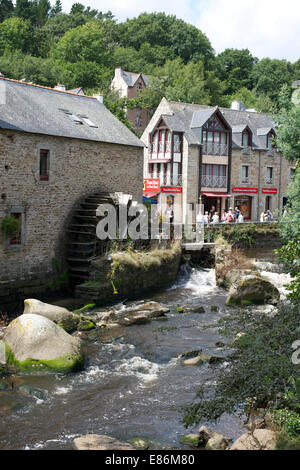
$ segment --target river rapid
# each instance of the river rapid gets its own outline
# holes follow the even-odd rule
[[[13,378],[15,387],[12,391],[0,391],[0,449],[71,449],[73,438],[89,433],[106,434],[125,441],[135,437],[143,437],[153,442],[152,448],[164,448],[185,449],[180,440],[183,435],[196,429],[185,429],[181,421],[184,415],[182,407],[192,403],[199,388],[204,385],[213,391],[219,371],[228,366],[227,360],[218,365],[205,364],[200,367],[183,366],[179,357],[183,352],[200,349],[209,354],[224,355],[224,351],[215,344],[225,340],[218,335],[217,321],[229,311],[225,306],[226,292],[216,286],[214,270],[182,266],[180,274],[175,284],[167,290],[148,297],[144,300],[155,300],[170,308],[166,321],[153,321],[148,324],[123,327],[85,344],[86,362],[83,372],[65,375],[58,374],[24,375]],[[237,438],[246,430],[240,416],[223,415],[218,423],[214,424],[202,422],[228,437]],[[267,252],[257,262],[263,275],[272,277],[274,284],[278,284],[284,296],[283,286],[288,276],[280,274],[271,256]],[[177,313],[176,308],[183,305],[192,306],[204,305],[206,313]],[[125,308],[125,303],[114,307],[120,310]],[[135,305],[142,302],[127,302],[126,306]],[[218,312],[211,311],[211,306],[218,306]]]

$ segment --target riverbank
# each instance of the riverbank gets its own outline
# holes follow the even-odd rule
[[[145,297],[139,301],[120,303],[94,310],[94,312],[108,313],[113,309],[118,317],[122,317],[127,308],[140,308],[147,301],[157,301],[169,310],[161,320],[152,320],[143,324],[123,325],[91,331],[83,342],[86,361],[84,371],[65,375],[59,374],[19,374],[14,377],[15,389],[0,392],[0,448],[5,449],[72,449],[74,438],[91,433],[106,435],[128,442],[135,438],[143,438],[151,442],[150,448],[190,449],[181,441],[187,430],[182,422],[185,407],[194,402],[199,388],[204,387],[208,397],[213,398],[218,377],[231,366],[223,344],[231,345],[232,337],[224,340],[219,331],[219,321],[227,317],[233,310],[225,305],[227,292],[217,286],[214,269],[192,268],[183,264],[178,278],[170,288]],[[199,424],[207,425],[217,432],[235,440],[247,431],[245,415],[223,413],[217,424],[208,424],[206,419]],[[225,360],[215,363],[204,362],[197,366],[183,365],[182,354],[199,350],[207,356],[221,356]],[[261,268],[275,277],[272,281],[277,282],[282,274],[270,271],[271,265],[276,266],[269,253],[260,257]],[[187,432],[197,433],[198,426],[191,425]],[[189,307],[182,311],[177,308],[183,306]],[[13,415],[14,427],[10,426]],[[256,315],[265,315],[262,310]]]

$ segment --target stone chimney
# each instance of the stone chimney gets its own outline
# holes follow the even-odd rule
[[[66,86],[60,83],[58,83],[55,87],[56,90],[62,91],[66,91]]]
[[[103,94],[99,93],[98,94],[94,94],[93,97],[97,99],[102,105],[103,103]]]
[[[246,109],[246,108],[242,101],[238,101],[236,100],[232,102],[231,107],[232,110],[242,111]]]
[[[122,74],[122,68],[120,67],[116,68],[115,69],[115,77],[121,78]]]

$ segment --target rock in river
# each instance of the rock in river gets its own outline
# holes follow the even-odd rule
[[[250,275],[241,278],[237,283],[232,285],[229,292],[226,302],[227,305],[237,305],[244,306],[256,304],[277,304],[280,298],[280,294],[277,288],[273,284],[266,280],[256,275]]]
[[[8,365],[12,365],[21,370],[31,371],[46,370],[64,372],[81,369],[83,365],[83,358],[80,340],[70,335],[52,321],[40,315],[32,314],[23,314],[11,322],[7,328],[3,340],[6,351],[6,361]]]
[[[23,314],[27,314],[32,313],[43,316],[54,322],[60,326],[68,332],[74,331],[77,327],[80,320],[79,316],[70,312],[66,309],[62,307],[56,306],[42,302],[36,299],[26,299],[24,302],[24,310]]]
[[[136,448],[129,444],[125,442],[121,442],[114,438],[106,435],[89,434],[89,435],[82,436],[74,439],[73,443],[75,450],[119,450],[123,451],[132,450],[136,450]]]

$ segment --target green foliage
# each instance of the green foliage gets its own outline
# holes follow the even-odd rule
[[[274,410],[273,413],[274,419],[273,417],[272,423],[274,426],[280,429],[286,433],[291,438],[300,436],[300,414],[294,411],[284,408],[285,409]]]
[[[2,219],[1,224],[1,230],[4,235],[8,237],[15,235],[19,232],[21,226],[21,222],[20,220],[16,218],[11,216],[7,216]]]
[[[240,50],[236,49],[226,49],[216,57],[216,65],[217,75],[222,81],[226,80],[226,86],[225,93],[230,94],[234,93],[243,87],[251,90],[253,86],[253,82],[252,73],[254,66],[258,63],[258,59],[252,56],[252,55],[248,49],[244,49]]]
[[[276,103],[278,102],[279,93],[281,88],[284,84],[291,86],[292,82],[294,79],[294,72],[292,64],[285,60],[284,60],[266,58],[256,63],[253,69],[251,77],[254,85],[254,91],[260,94],[266,94],[270,99]]]
[[[87,304],[82,307],[82,308],[74,310],[73,313],[84,313],[93,309],[96,305],[97,304],[90,303],[92,304]]]
[[[13,18],[9,18],[0,24],[0,50],[4,51],[11,50],[11,51],[18,50],[24,52],[31,50],[31,45],[33,38],[34,33],[30,21],[15,17],[11,17]]]
[[[222,370],[218,379],[213,398],[209,395],[209,390],[203,388],[199,391],[194,403],[187,408],[183,421],[186,426],[197,425],[202,419],[211,421],[219,419],[223,413],[243,412],[247,398],[252,398],[252,408],[267,408],[274,409],[287,408],[298,413],[300,409],[300,387],[296,385],[299,380],[299,366],[294,365],[291,360],[292,350],[291,345],[298,338],[300,314],[299,308],[287,306],[282,306],[278,313],[272,317],[254,313],[246,310],[232,312],[220,321],[220,332],[225,336],[232,338],[240,331],[247,333],[234,344],[234,352],[230,358],[230,366]]]
[[[14,6],[12,0],[0,0],[0,23],[11,16],[14,10]]]

